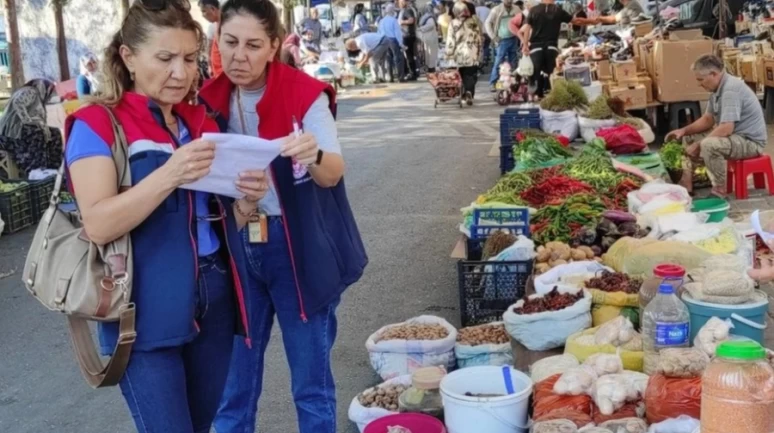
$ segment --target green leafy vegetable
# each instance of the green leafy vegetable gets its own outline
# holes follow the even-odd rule
[[[682,168],[682,160],[684,151],[682,144],[676,141],[671,141],[664,144],[660,150],[659,153],[664,164],[667,169],[677,170]]]
[[[571,158],[572,156],[571,152],[565,148],[554,138],[548,138],[542,139],[529,137],[522,141],[518,146],[514,147],[514,157],[518,159],[523,166],[532,167],[547,163],[552,160]]]

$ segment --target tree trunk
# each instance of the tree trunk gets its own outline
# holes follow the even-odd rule
[[[65,0],[53,0],[52,5],[54,9],[56,33],[56,45],[60,71],[60,77],[61,81],[66,81],[70,79],[70,74],[68,57],[67,44],[64,25],[63,10]]]
[[[285,36],[290,35],[293,31],[293,9],[295,5],[295,0],[283,0],[283,22],[285,30]]]
[[[19,33],[16,10],[16,0],[4,0],[5,16],[8,41],[8,52],[10,67],[12,90],[15,90],[23,86],[25,82],[21,52]]]
[[[130,7],[130,0],[120,0],[120,5],[121,17],[122,21],[123,19],[127,14]]]

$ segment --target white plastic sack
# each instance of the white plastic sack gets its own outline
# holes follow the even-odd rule
[[[596,138],[596,132],[601,129],[615,126],[617,122],[615,119],[604,119],[600,120],[587,118],[579,115],[578,120],[580,134],[584,141],[588,142]]]
[[[559,112],[554,112],[546,110],[540,109],[541,125],[543,131],[552,134],[557,134],[566,137],[571,141],[578,137],[578,122],[576,112],[571,110]]]
[[[531,56],[522,56],[518,63],[516,73],[522,77],[529,78],[534,74],[534,65],[530,57]]]
[[[395,412],[380,408],[368,408],[361,405],[356,395],[350,404],[348,412],[349,419],[357,425],[360,432],[362,433],[368,424],[380,418],[397,413]],[[380,384],[375,387],[367,389],[364,392],[370,391],[374,388],[379,388],[394,385],[401,385],[410,386],[412,382],[411,374],[395,377]]]
[[[542,274],[534,279],[534,287],[536,293],[542,295],[548,293],[556,286],[560,292],[576,291],[580,287],[579,279],[574,277],[580,275],[588,275],[590,279],[598,272],[604,270],[615,272],[610,268],[605,266],[595,261],[578,261],[557,266]],[[573,278],[568,281],[568,276]]]
[[[513,355],[510,343],[496,344],[487,344],[472,346],[464,344],[456,343],[454,349],[458,367],[461,368],[476,366],[496,366],[509,365],[513,363]],[[490,325],[501,325],[503,322],[495,322]]]
[[[658,179],[646,183],[638,190],[627,193],[628,211],[633,214],[644,214],[648,213],[661,214],[676,213],[679,211],[657,212],[663,207],[670,204],[680,205],[683,209],[682,212],[690,212],[692,201],[690,195],[686,189],[680,185],[668,184],[662,180]]]
[[[539,360],[529,366],[530,376],[534,384],[540,382],[547,378],[557,374],[561,374],[570,369],[579,366],[579,361],[573,354],[563,354],[549,357]]]
[[[677,418],[668,419],[656,424],[652,424],[648,430],[648,433],[694,433],[700,426],[700,421],[689,416],[686,415],[682,415]]]
[[[419,368],[431,366],[443,366],[450,370],[454,368],[455,364],[454,348],[457,336],[457,330],[448,322],[442,318],[430,315],[422,315],[398,324],[393,324],[385,326],[369,336],[366,342],[366,347],[368,351],[371,364],[375,371],[385,380],[399,376],[412,373]],[[438,340],[389,340],[376,342],[377,337],[391,327],[405,324],[439,324],[448,330],[448,337]]]
[[[641,127],[637,131],[642,138],[645,143],[649,144],[655,141],[655,135],[652,130],[652,129],[648,123],[640,119]]]
[[[524,300],[520,300],[505,311],[503,319],[508,334],[530,350],[537,351],[554,349],[563,346],[570,335],[591,327],[591,301],[592,297],[589,291],[583,290],[584,297],[571,306],[558,311],[549,311],[531,314],[516,314],[513,310],[523,305]],[[530,298],[538,295],[531,294]]]

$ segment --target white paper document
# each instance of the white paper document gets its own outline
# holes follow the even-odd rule
[[[215,143],[215,156],[209,174],[195,182],[183,185],[180,188],[228,196],[234,198],[241,198],[245,195],[238,191],[235,183],[240,172],[251,170],[264,170],[280,153],[280,148],[284,138],[269,140],[238,134],[218,133],[204,133],[201,139]]]

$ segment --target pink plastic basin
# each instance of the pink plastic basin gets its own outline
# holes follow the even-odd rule
[[[363,433],[386,433],[389,426],[401,426],[407,428],[413,433],[448,433],[442,422],[435,418],[428,415],[412,413],[390,415],[376,420],[367,425]]]

